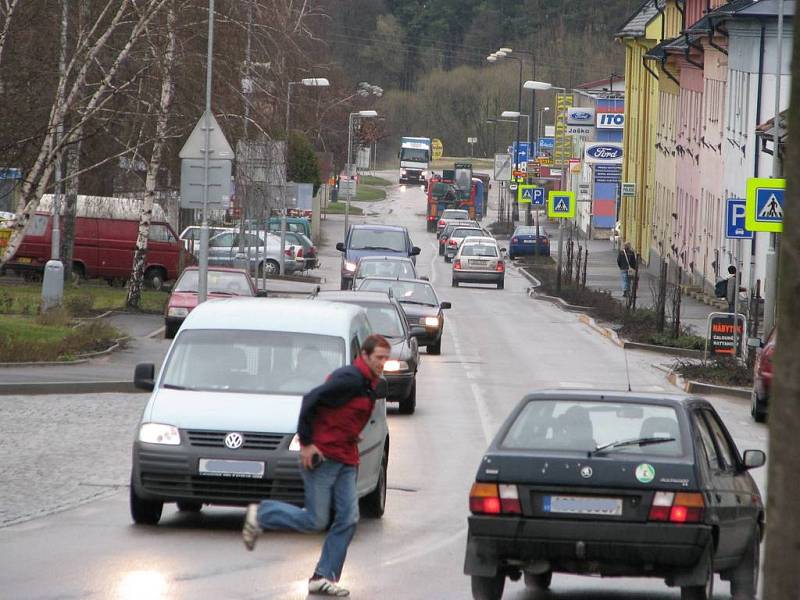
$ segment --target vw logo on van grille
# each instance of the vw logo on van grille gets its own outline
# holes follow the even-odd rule
[[[234,432],[226,435],[224,442],[225,446],[231,449],[237,449],[241,447],[243,443],[243,436],[239,433]]]
[[[584,466],[581,470],[580,473],[582,477],[587,479],[593,476],[593,472],[592,468],[588,466]]]

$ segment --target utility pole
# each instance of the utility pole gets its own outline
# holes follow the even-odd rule
[[[210,133],[211,129],[211,97],[213,66],[214,6],[214,0],[209,0],[208,11],[208,33],[206,79],[205,107],[204,120],[204,150],[203,155],[204,181],[202,197],[202,219],[200,235],[200,252],[198,268],[198,303],[207,301],[208,248],[209,235],[208,222],[209,176]]]

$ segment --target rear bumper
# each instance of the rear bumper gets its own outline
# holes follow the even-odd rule
[[[390,374],[384,373],[387,383],[388,388],[387,395],[387,400],[394,402],[405,400],[409,396],[415,377],[415,373]]]
[[[515,256],[527,256],[536,254],[536,244],[525,244],[523,245],[514,245],[509,248],[509,252]],[[550,247],[540,245],[538,249],[538,255],[543,256],[550,256]]]
[[[712,538],[711,527],[704,525],[680,525],[656,523],[635,523],[532,519],[474,516],[468,518],[469,528],[464,570],[467,575],[493,576],[500,569],[509,566],[520,568],[537,561],[548,561],[553,571],[614,576],[648,576],[668,579],[694,572]]]
[[[503,282],[505,273],[501,272],[466,271],[460,270],[453,270],[452,275],[453,281],[457,282],[472,283],[496,283]]]

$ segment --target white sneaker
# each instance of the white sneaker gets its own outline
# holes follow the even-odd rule
[[[349,590],[335,583],[323,578],[318,579],[313,579],[309,580],[308,590],[309,594],[313,594],[338,597],[346,597],[350,595]]]
[[[250,504],[247,509],[244,523],[242,531],[242,536],[243,542],[246,548],[251,551],[254,549],[258,537],[262,532],[262,530],[258,524],[257,516],[258,504]]]

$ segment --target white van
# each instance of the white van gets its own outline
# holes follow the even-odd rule
[[[137,365],[134,380],[137,387],[153,391],[142,416],[133,447],[130,507],[134,523],[156,524],[160,519],[164,502],[175,502],[182,511],[199,511],[203,504],[244,505],[266,499],[282,500],[301,506],[305,500],[299,460],[300,443],[296,433],[302,395],[323,382],[335,368],[354,362],[366,337],[372,333],[364,309],[352,305],[315,300],[236,298],[203,303],[189,314],[172,344],[157,378],[152,363]],[[384,392],[380,394],[371,418],[362,434],[357,489],[364,515],[382,517],[385,505],[389,442]]]

